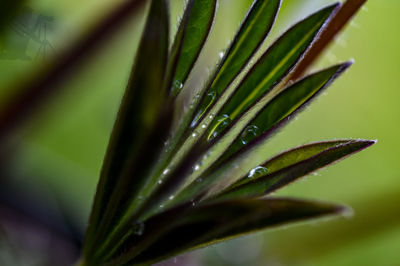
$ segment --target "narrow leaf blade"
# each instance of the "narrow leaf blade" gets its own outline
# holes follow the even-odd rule
[[[222,61],[221,66],[229,62],[230,66],[224,67],[224,69],[230,69],[232,72],[231,65],[235,65],[236,73],[231,72],[220,76],[226,78],[225,82],[230,82],[226,75],[231,75],[231,80],[241,70],[254,52],[255,52],[259,45],[269,32],[275,19],[276,14],[279,8],[280,1],[276,0],[271,0],[267,1],[263,0],[258,0],[253,5],[229,49],[226,55]],[[189,165],[192,160],[189,158],[195,158],[201,154],[201,149],[198,149],[195,155],[193,153],[180,164],[183,167],[176,167],[179,169],[174,172],[169,172],[167,176],[163,176],[163,184],[157,187],[157,191],[152,191],[155,195],[148,200],[152,201],[154,206],[159,205],[159,202],[162,196],[168,194],[181,184],[184,177],[187,173],[187,165]],[[190,133],[183,123],[180,128],[184,129],[176,133],[168,152],[168,160],[162,165],[165,167],[160,167],[158,172],[148,184],[150,185],[148,191],[151,191],[151,189],[159,177],[161,173],[167,166],[173,156],[176,152],[175,148],[179,147],[179,143],[183,143],[186,138],[181,136],[185,133]],[[250,40],[248,36],[253,36]],[[153,203],[157,201],[157,205]],[[239,48],[243,50],[238,51]]]
[[[271,173],[254,178],[243,178],[220,194],[217,198],[222,199],[229,199],[241,197],[259,197],[269,193],[290,183],[299,178],[309,174],[321,168],[325,167],[350,155],[358,152],[374,144],[376,141],[364,140],[350,140],[346,143],[338,142],[334,141],[328,144],[338,145],[326,149],[317,154],[307,158],[296,159],[295,153],[303,151],[308,152],[311,150],[311,155],[321,147],[314,146],[321,144],[310,145],[286,152],[264,163],[263,165],[267,170],[269,166],[273,169]],[[314,148],[318,148],[314,151],[312,151]]]
[[[322,55],[324,51],[334,39],[343,29],[352,18],[366,2],[368,0],[347,0],[333,16],[331,20],[327,24],[321,34],[296,68],[291,75],[291,80],[295,81],[302,76],[315,61]]]
[[[271,100],[266,106],[261,109],[255,117],[247,125],[231,145],[220,160],[224,160],[244,147],[252,142],[259,136],[267,132],[285,118],[289,116],[315,96],[348,68],[351,66],[352,62],[345,63],[333,66],[326,69],[310,75],[285,89]]]
[[[216,70],[201,99],[198,108],[194,115],[191,127],[196,126],[203,117],[206,112],[211,108],[218,98],[246,65],[268,35],[275,21],[282,0],[256,0],[253,4],[235,37],[229,48],[228,48]]]
[[[143,243],[139,240],[130,249],[127,245],[128,252],[122,253],[120,257],[111,262],[110,265],[125,263],[134,264],[150,264],[186,251],[207,246],[212,244],[267,228],[291,222],[304,220],[343,212],[345,209],[339,206],[322,203],[281,198],[270,199],[249,199],[243,200],[221,201],[204,204],[190,209],[185,213],[171,220],[169,224],[165,225],[165,217],[168,216],[168,211],[152,218],[145,224],[145,228],[152,232],[163,226],[168,227],[167,231],[163,232],[153,239],[153,244],[135,258],[130,257],[130,251],[134,252],[135,247],[139,247]],[[141,241],[145,241],[145,237]]]
[[[128,174],[133,166],[137,165],[137,160],[140,156],[149,137],[156,128],[160,118],[165,111],[165,103],[166,91],[162,91],[167,59],[169,22],[168,6],[165,0],[153,0],[150,9],[148,17],[132,70],[111,137],[101,173],[91,214],[85,245],[85,256],[90,257],[94,255],[90,251],[95,237],[100,237],[96,232],[100,226],[103,226],[102,235],[107,232],[109,219],[114,218],[113,214],[120,203],[121,197],[129,192],[133,193],[130,186],[121,187],[128,179],[137,184],[142,182],[139,176],[134,179]],[[106,209],[107,216],[104,215]],[[118,191],[115,189],[123,189]]]
[[[187,4],[181,23],[178,29],[170,55],[168,70],[170,76],[168,82],[169,86],[172,82],[171,93],[172,96],[176,96],[181,90],[203,47],[212,26],[216,10],[217,0],[190,0]]]
[[[346,63],[340,65],[334,66],[311,75],[287,88],[277,95],[265,106],[255,116],[246,126],[227,149],[222,156],[215,161],[204,173],[193,182],[181,191],[179,195],[173,200],[176,202],[182,202],[193,198],[200,194],[204,194],[204,191],[210,189],[215,180],[218,176],[211,174],[217,169],[221,168],[224,164],[228,164],[235,156],[239,156],[244,149],[249,149],[256,144],[258,140],[266,138],[276,126],[289,117],[300,110],[326,87],[341,73],[349,67],[350,63]]]
[[[261,97],[270,91],[274,85],[275,85],[286,76],[310,46],[320,30],[329,17],[337,8],[341,4],[334,4],[323,9],[306,18],[292,27],[277,40],[264,54],[257,62],[218,113],[211,124],[207,133],[208,139],[213,140],[223,132],[231,123],[247,110]]]

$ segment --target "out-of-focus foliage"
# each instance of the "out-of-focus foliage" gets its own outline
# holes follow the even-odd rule
[[[395,78],[400,70],[398,66],[399,56],[397,51],[400,41],[397,33],[399,2],[393,1],[369,1],[366,7],[340,37],[320,63],[325,66],[330,60],[356,58],[356,63],[350,73],[330,89],[329,97],[324,97],[312,107],[312,112],[305,112],[298,121],[287,127],[287,131],[278,134],[276,141],[259,150],[259,154],[271,154],[298,144],[320,139],[341,138],[356,136],[366,138],[375,137],[381,140],[374,152],[366,152],[362,158],[353,158],[312,178],[310,182],[297,183],[278,193],[282,195],[292,195],[340,201],[353,206],[356,215],[350,220],[332,221],[328,225],[303,226],[270,232],[251,238],[242,239],[190,255],[207,265],[224,265],[258,263],[273,263],[307,265],[366,265],[370,264],[389,265],[397,263],[396,252],[399,245],[400,218],[398,213],[400,185],[399,177],[400,169],[396,161],[398,150],[396,139],[398,135],[398,113],[396,108],[397,82]],[[74,218],[83,225],[86,220],[109,134],[125,81],[129,73],[119,69],[129,69],[140,31],[137,23],[141,18],[137,17],[125,27],[117,37],[110,42],[82,72],[71,78],[67,92],[58,97],[38,118],[19,133],[20,149],[8,158],[9,164],[22,177],[27,176],[56,192]],[[90,27],[96,19],[94,9],[103,14],[116,1],[105,1],[100,5],[95,1],[61,1],[56,5],[48,1],[32,1],[28,4],[37,12],[53,16],[57,27],[49,37],[56,49],[72,42],[81,30]],[[214,32],[211,36],[210,48],[204,55],[207,60],[219,58],[215,48],[223,49],[251,1],[239,1],[234,5],[231,0],[222,0]],[[0,60],[0,77],[3,88],[26,71],[35,68],[41,62]],[[304,17],[310,11],[330,1],[284,1],[280,19],[290,21],[297,17]],[[255,245],[251,256],[244,255],[243,240],[248,245]],[[243,255],[234,261],[225,254],[235,252],[239,255],[243,250]],[[172,14],[179,14],[182,3],[176,1]],[[7,101],[7,91],[1,90],[2,101]],[[255,154],[253,160],[262,161]],[[111,68],[106,65],[119,66]]]

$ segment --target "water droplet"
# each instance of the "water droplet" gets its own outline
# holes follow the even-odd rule
[[[161,178],[159,181],[158,179],[158,184],[162,184],[163,182],[163,180]]]
[[[253,139],[259,135],[259,129],[257,126],[253,125],[248,125],[244,130],[241,135],[241,140],[242,144],[246,145],[248,143],[253,140]]]
[[[195,95],[189,107],[191,109],[195,108],[196,105],[199,100],[200,96],[199,92],[198,94]]]
[[[163,209],[164,207],[164,205],[162,204],[158,206],[160,207],[158,208]]]
[[[200,169],[200,165],[198,164],[196,164],[193,168],[194,171],[196,171]]]
[[[250,170],[248,174],[248,178],[257,178],[263,176],[268,173],[268,169],[264,167],[260,166],[255,167],[254,169]]]
[[[206,102],[212,103],[213,101],[214,103],[215,97],[216,99],[217,94],[215,90],[211,91],[206,94],[206,100],[205,98]]]
[[[228,125],[232,122],[229,116],[230,115],[225,114],[216,118],[216,124],[212,132],[208,137],[208,140],[212,140],[218,136]]]
[[[163,173],[161,174],[166,175],[169,173],[170,169],[168,168],[166,168],[163,172]]]
[[[220,51],[222,52],[219,52],[219,57],[221,60],[224,56],[224,52]]]
[[[200,109],[195,116],[195,117],[192,122],[191,124],[191,128],[194,128],[197,124],[202,115],[203,112],[202,109]]]
[[[145,226],[143,222],[136,222],[133,226],[133,232],[134,234],[139,236],[143,235],[145,228]]]
[[[198,132],[196,131],[195,130],[192,134],[193,139],[194,138],[198,136]]]
[[[197,178],[196,181],[197,183],[201,183],[203,181],[202,178]]]
[[[201,126],[204,130],[207,126],[207,124],[204,124]]]
[[[216,114],[210,114],[209,117],[209,119],[214,119],[215,115]]]
[[[171,195],[169,198],[169,200],[173,200],[174,199],[174,195]]]
[[[178,90],[183,88],[183,86],[182,82],[178,81],[180,80],[175,80],[173,84],[174,88],[174,90]]]

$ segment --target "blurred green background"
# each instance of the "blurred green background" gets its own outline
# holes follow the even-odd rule
[[[378,139],[378,144],[369,149],[302,181],[280,191],[276,195],[292,196],[336,202],[351,206],[355,210],[352,218],[339,218],[295,225],[286,228],[267,231],[191,253],[187,258],[177,258],[177,263],[190,260],[190,265],[378,265],[391,266],[400,265],[400,153],[399,133],[400,113],[396,102],[400,94],[398,90],[398,79],[400,75],[400,34],[400,0],[370,0],[318,63],[318,67],[354,58],[356,62],[349,71],[329,88],[327,94],[322,96],[270,142],[258,150],[254,160],[261,162],[268,156],[288,148],[313,141],[337,138],[355,138]],[[76,221],[85,226],[89,212],[108,138],[134,55],[143,20],[143,13],[134,18],[122,29],[86,64],[75,71],[64,86],[63,91],[51,100],[34,119],[16,133],[12,143],[18,147],[10,158],[9,166],[18,174],[17,183],[40,191],[44,188],[56,195]],[[27,5],[36,13],[52,17],[48,31],[48,40],[55,49],[47,52],[56,54],[91,28],[110,8],[123,1],[30,0]],[[219,53],[229,42],[252,1],[248,0],[220,0],[216,23],[205,52],[197,69],[200,75],[216,62]],[[40,66],[41,60],[1,59],[0,60],[0,104],[8,101],[12,84]],[[267,45],[292,23],[332,1],[326,0],[283,0],[283,5],[276,26],[267,42]],[[183,5],[183,0],[171,0],[173,31]],[[34,58],[39,48],[37,44],[30,43],[26,51],[27,55]]]

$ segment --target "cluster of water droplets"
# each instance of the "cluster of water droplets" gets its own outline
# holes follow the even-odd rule
[[[240,137],[241,139],[242,144],[246,145],[247,144],[259,135],[259,131],[260,131],[258,127],[254,125],[248,125],[243,131]]]
[[[254,179],[255,178],[261,177],[267,174],[268,173],[268,169],[266,167],[260,166],[258,166],[249,171],[248,176],[248,178]]]

